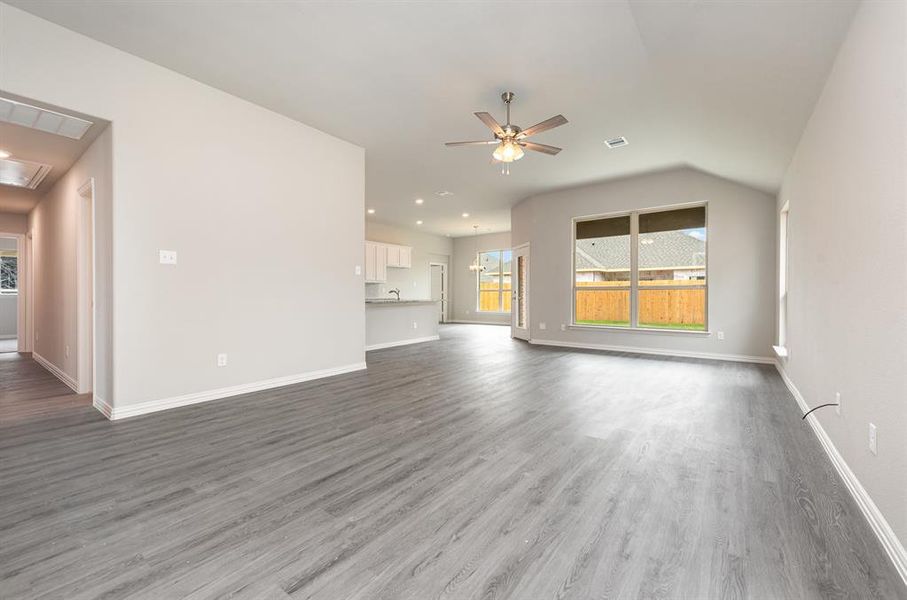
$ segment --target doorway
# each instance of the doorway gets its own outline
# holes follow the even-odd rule
[[[435,263],[430,263],[431,281],[430,288],[431,296],[431,300],[438,302],[439,313],[438,316],[438,323],[444,323],[449,320],[448,309],[448,292],[447,269],[447,264],[443,263]]]
[[[77,260],[78,270],[78,339],[79,343],[78,362],[78,393],[84,394],[93,391],[95,375],[94,362],[95,317],[94,312],[95,282],[94,189],[95,185],[94,178],[91,178],[78,189],[79,199]]]
[[[22,266],[22,236],[17,234],[0,234],[0,353],[14,353],[22,350],[22,343],[25,337],[23,323],[24,305],[20,292],[22,285],[20,270]]]
[[[529,243],[513,248],[512,257],[514,268],[512,310],[511,337],[526,340],[530,340],[529,301]]]

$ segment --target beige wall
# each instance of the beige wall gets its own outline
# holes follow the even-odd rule
[[[453,244],[450,238],[375,222],[366,222],[366,240],[409,246],[413,248],[412,265],[411,269],[387,268],[387,283],[365,284],[365,296],[371,298],[389,298],[388,290],[398,288],[403,299],[430,299],[431,294],[430,283],[430,262],[449,264]]]
[[[0,233],[25,233],[27,229],[27,214],[19,214],[0,212]],[[0,191],[0,195],[4,192]]]
[[[80,202],[79,189],[92,178],[95,182],[96,224],[96,293],[95,303],[97,318],[97,379],[94,383],[94,391],[102,398],[109,398],[112,384],[111,353],[110,216],[112,169],[112,127],[108,127],[44,196],[28,216],[28,232],[31,237],[33,282],[32,287],[34,313],[31,318],[34,341],[33,351],[51,363],[74,380],[80,383],[79,362],[87,358],[81,356],[78,332],[78,251]]]
[[[112,121],[113,188],[110,212],[98,217],[111,222],[113,388],[106,400],[119,408],[266,381],[363,366],[364,357],[363,276],[355,276],[355,266],[363,263],[364,153],[361,148],[0,3],[0,89]],[[159,249],[178,251],[179,263],[176,267],[157,264]],[[216,354],[229,353],[228,367],[216,368]]]
[[[789,202],[789,323],[787,341],[791,356],[783,366],[809,406],[834,402],[836,391],[842,394],[841,416],[826,408],[814,413],[840,453],[902,541],[907,541],[907,259],[907,11],[903,2],[867,2],[860,6],[785,177],[778,205]],[[878,456],[868,450],[869,422],[878,426]]]
[[[475,260],[477,246],[479,252],[511,248],[511,232],[502,232],[455,238],[454,247],[453,265],[451,269],[452,289],[453,300],[451,314],[451,320],[458,321],[469,321],[487,323],[509,324],[511,319],[510,314],[491,313],[477,312],[477,273],[469,270],[469,265]]]
[[[670,352],[743,357],[770,357],[774,316],[775,199],[768,194],[688,168],[670,170],[551,193],[530,198],[513,207],[511,223],[513,245],[530,242],[530,305],[531,336],[534,340]],[[577,217],[703,201],[708,201],[708,262],[709,274],[708,317],[711,336],[664,332],[641,332],[560,328],[561,324],[569,325],[571,321],[572,218]],[[724,341],[717,338],[719,330],[725,334]],[[538,326],[542,321],[548,326],[544,331]]]

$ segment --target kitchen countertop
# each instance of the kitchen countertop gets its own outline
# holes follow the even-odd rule
[[[374,298],[370,299],[365,299],[365,303],[371,305],[402,305],[425,304],[437,303],[439,301],[427,299],[404,299],[398,300],[394,299]]]

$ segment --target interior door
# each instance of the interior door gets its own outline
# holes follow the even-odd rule
[[[446,265],[439,263],[433,263],[430,265],[431,271],[431,299],[438,302],[439,316],[438,314],[439,323],[443,323],[446,321],[447,299]]]
[[[512,316],[511,337],[529,341],[530,337],[529,304],[529,245],[526,244],[513,249],[512,254],[513,265],[512,304]]]

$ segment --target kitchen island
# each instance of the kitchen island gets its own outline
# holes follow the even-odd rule
[[[390,347],[439,340],[438,327],[439,312],[438,301],[426,300],[366,299],[366,350],[373,350]]]

